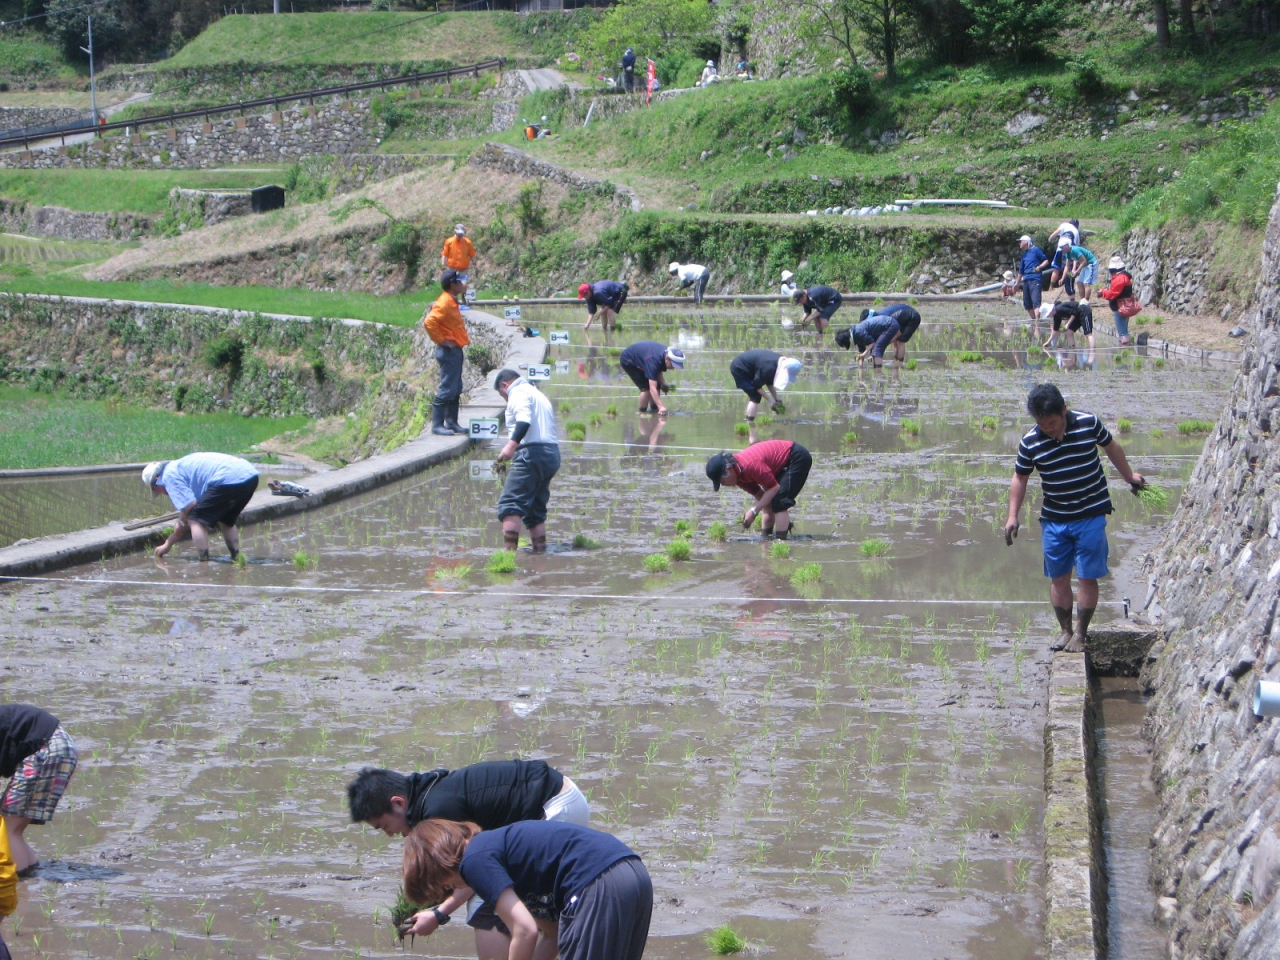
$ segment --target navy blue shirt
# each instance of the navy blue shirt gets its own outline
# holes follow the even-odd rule
[[[851,328],[851,338],[858,349],[862,350],[873,343],[878,344],[874,356],[882,356],[884,348],[892,338],[900,332],[900,325],[895,317],[885,314],[871,314],[867,319]],[[882,339],[886,339],[883,345],[878,342]]]
[[[781,355],[765,349],[756,349],[743,352],[731,361],[730,370],[737,383],[749,383],[756,389],[772,384],[775,378]]]
[[[625,368],[640,369],[647,380],[658,381],[665,370],[665,360],[667,349],[665,345],[651,341],[639,341],[626,348],[620,356],[620,365]]]
[[[495,830],[481,832],[469,841],[460,864],[461,877],[487,904],[494,905],[503,891],[510,886],[536,919],[557,920],[568,902],[611,866],[621,860],[638,855],[612,835],[563,821],[525,821]]]
[[[842,304],[842,295],[832,287],[821,285],[808,288],[806,292],[808,299],[806,310],[815,311],[825,319],[829,319]]]
[[[1038,267],[1048,259],[1045,253],[1036,245],[1031,245],[1027,250],[1022,252],[1020,259],[1020,272],[1023,277],[1039,277]]]
[[[625,292],[626,288],[621,282],[605,280],[592,284],[586,299],[587,310],[589,314],[594,314],[601,305],[606,306],[616,311]]]
[[[634,67],[637,59],[635,54],[631,51],[624,53],[622,60],[623,69],[629,73],[634,71]]]
[[[884,316],[890,316],[897,320],[900,327],[904,327],[908,322],[920,323],[921,318],[918,312],[908,304],[894,304],[877,309],[874,313]]]
[[[1055,440],[1036,426],[1026,433],[1019,444],[1015,468],[1018,476],[1029,476],[1035,469],[1040,471],[1043,489],[1041,521],[1068,522],[1086,519],[1113,512],[1105,476],[1096,447],[1107,447],[1113,438],[1095,414],[1067,410],[1066,427],[1062,441]]]

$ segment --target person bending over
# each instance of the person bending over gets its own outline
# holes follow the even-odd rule
[[[743,515],[743,528],[749,527],[758,515],[763,516],[762,527],[765,538],[776,535],[778,539],[787,540],[791,526],[789,514],[805,484],[812,465],[811,454],[801,444],[785,440],[770,440],[756,443],[737,453],[722,452],[711,456],[706,465],[706,473],[716,491],[723,485],[738,486],[756,499]]]

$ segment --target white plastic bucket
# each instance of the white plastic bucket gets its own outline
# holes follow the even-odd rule
[[[1280,682],[1259,681],[1255,689],[1253,704],[1254,714],[1260,717],[1271,717],[1280,716]]]

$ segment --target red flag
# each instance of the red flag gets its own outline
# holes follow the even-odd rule
[[[647,59],[647,83],[646,106],[651,102],[652,95],[656,82],[656,63],[651,59]]]

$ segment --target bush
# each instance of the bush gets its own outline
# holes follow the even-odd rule
[[[1086,101],[1100,100],[1110,95],[1111,90],[1104,78],[1095,58],[1089,54],[1082,54],[1068,61],[1068,66],[1072,73],[1072,88],[1079,98]]]
[[[467,362],[477,369],[482,375],[486,375],[498,367],[499,362],[492,347],[480,344],[474,344],[466,348],[464,355]]]
[[[225,333],[206,342],[204,356],[206,363],[216,369],[228,368],[232,373],[232,379],[236,378],[242,366],[248,348],[237,333]]]
[[[393,223],[379,242],[379,255],[382,260],[389,263],[402,264],[406,267],[407,279],[412,278],[416,273],[421,260],[422,248],[421,233],[419,229],[408,223],[398,221]]]
[[[855,66],[832,74],[829,81],[831,91],[838,105],[846,111],[850,120],[855,122],[863,118],[877,107],[877,101],[870,72],[861,67]]]

